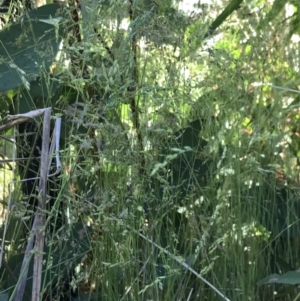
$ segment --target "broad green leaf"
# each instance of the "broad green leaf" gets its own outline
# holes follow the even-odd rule
[[[54,78],[50,76],[48,80],[39,78],[31,82],[29,89],[25,88],[25,87],[21,90],[20,97],[17,101],[15,107],[18,107],[18,114],[25,113],[38,108],[43,108],[47,106],[55,108],[55,100],[52,99],[54,95],[58,89],[59,85],[58,81],[52,79]],[[50,101],[53,100],[54,104]]]
[[[266,277],[257,282],[257,285],[260,285],[258,286],[262,285],[274,283],[277,283],[278,279],[279,279],[280,275],[276,274],[271,274]]]
[[[300,283],[300,271],[290,271],[285,274],[281,276],[277,274],[272,274],[257,282],[257,285],[262,285],[274,283],[286,284],[295,285]]]
[[[60,5],[56,4],[49,4],[32,11],[23,17],[22,22],[14,24],[0,32],[0,92],[4,92],[22,86],[29,88],[32,81],[39,77],[39,75],[51,66],[58,51],[59,44],[62,39],[57,26],[43,22],[48,19],[54,18],[59,11]]]
[[[288,284],[299,284],[300,282],[300,271],[291,271],[279,277],[279,280],[278,278],[277,283]]]

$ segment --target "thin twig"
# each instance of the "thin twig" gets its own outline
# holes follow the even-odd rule
[[[27,113],[14,115],[7,115],[4,119],[11,121],[1,126],[0,127],[0,131],[3,131],[8,129],[25,122],[31,119],[35,118],[44,114],[45,110],[50,109],[49,108],[43,109],[33,110]]]
[[[147,241],[166,254],[171,258],[174,260],[201,280],[205,283],[211,288],[221,297],[226,301],[231,301],[227,297],[214,286],[207,280],[204,278],[191,267],[185,262],[179,259],[174,255],[167,250],[163,248],[139,232],[132,229],[129,229],[135,232],[142,238]]]
[[[207,280],[198,273],[191,267],[185,262],[180,259],[176,256],[157,244],[152,240],[141,233],[130,227],[126,225],[125,227],[131,231],[135,233],[142,238],[163,252],[175,261],[186,269],[193,274],[202,281],[206,284],[212,289],[221,297],[226,301],[231,301],[227,297],[214,286]]]

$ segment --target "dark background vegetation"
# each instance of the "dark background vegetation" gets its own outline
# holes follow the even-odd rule
[[[1,165],[1,244],[0,297],[4,300],[229,300],[297,300],[299,292],[299,217],[300,213],[299,176],[299,49],[300,9],[298,1],[227,0],[207,1],[98,0],[70,1],[52,3],[3,1],[0,10],[0,88],[1,130],[0,143]],[[15,116],[14,123],[10,116],[51,107],[51,123],[49,148],[53,139],[55,121],[62,118],[59,146],[49,159],[46,208],[38,209],[41,193],[38,179],[43,177],[41,170],[44,116],[23,119],[24,115]],[[38,233],[43,233],[43,260],[41,273],[34,272],[33,257],[37,257]],[[28,276],[22,279],[22,264],[26,260],[31,237],[36,240],[28,266]],[[32,285],[37,278],[42,279],[39,298],[32,296]],[[33,219],[40,214],[46,217],[44,224],[36,229]],[[24,294],[18,295],[23,280],[25,285]],[[57,156],[62,163],[61,170],[57,164]]]

